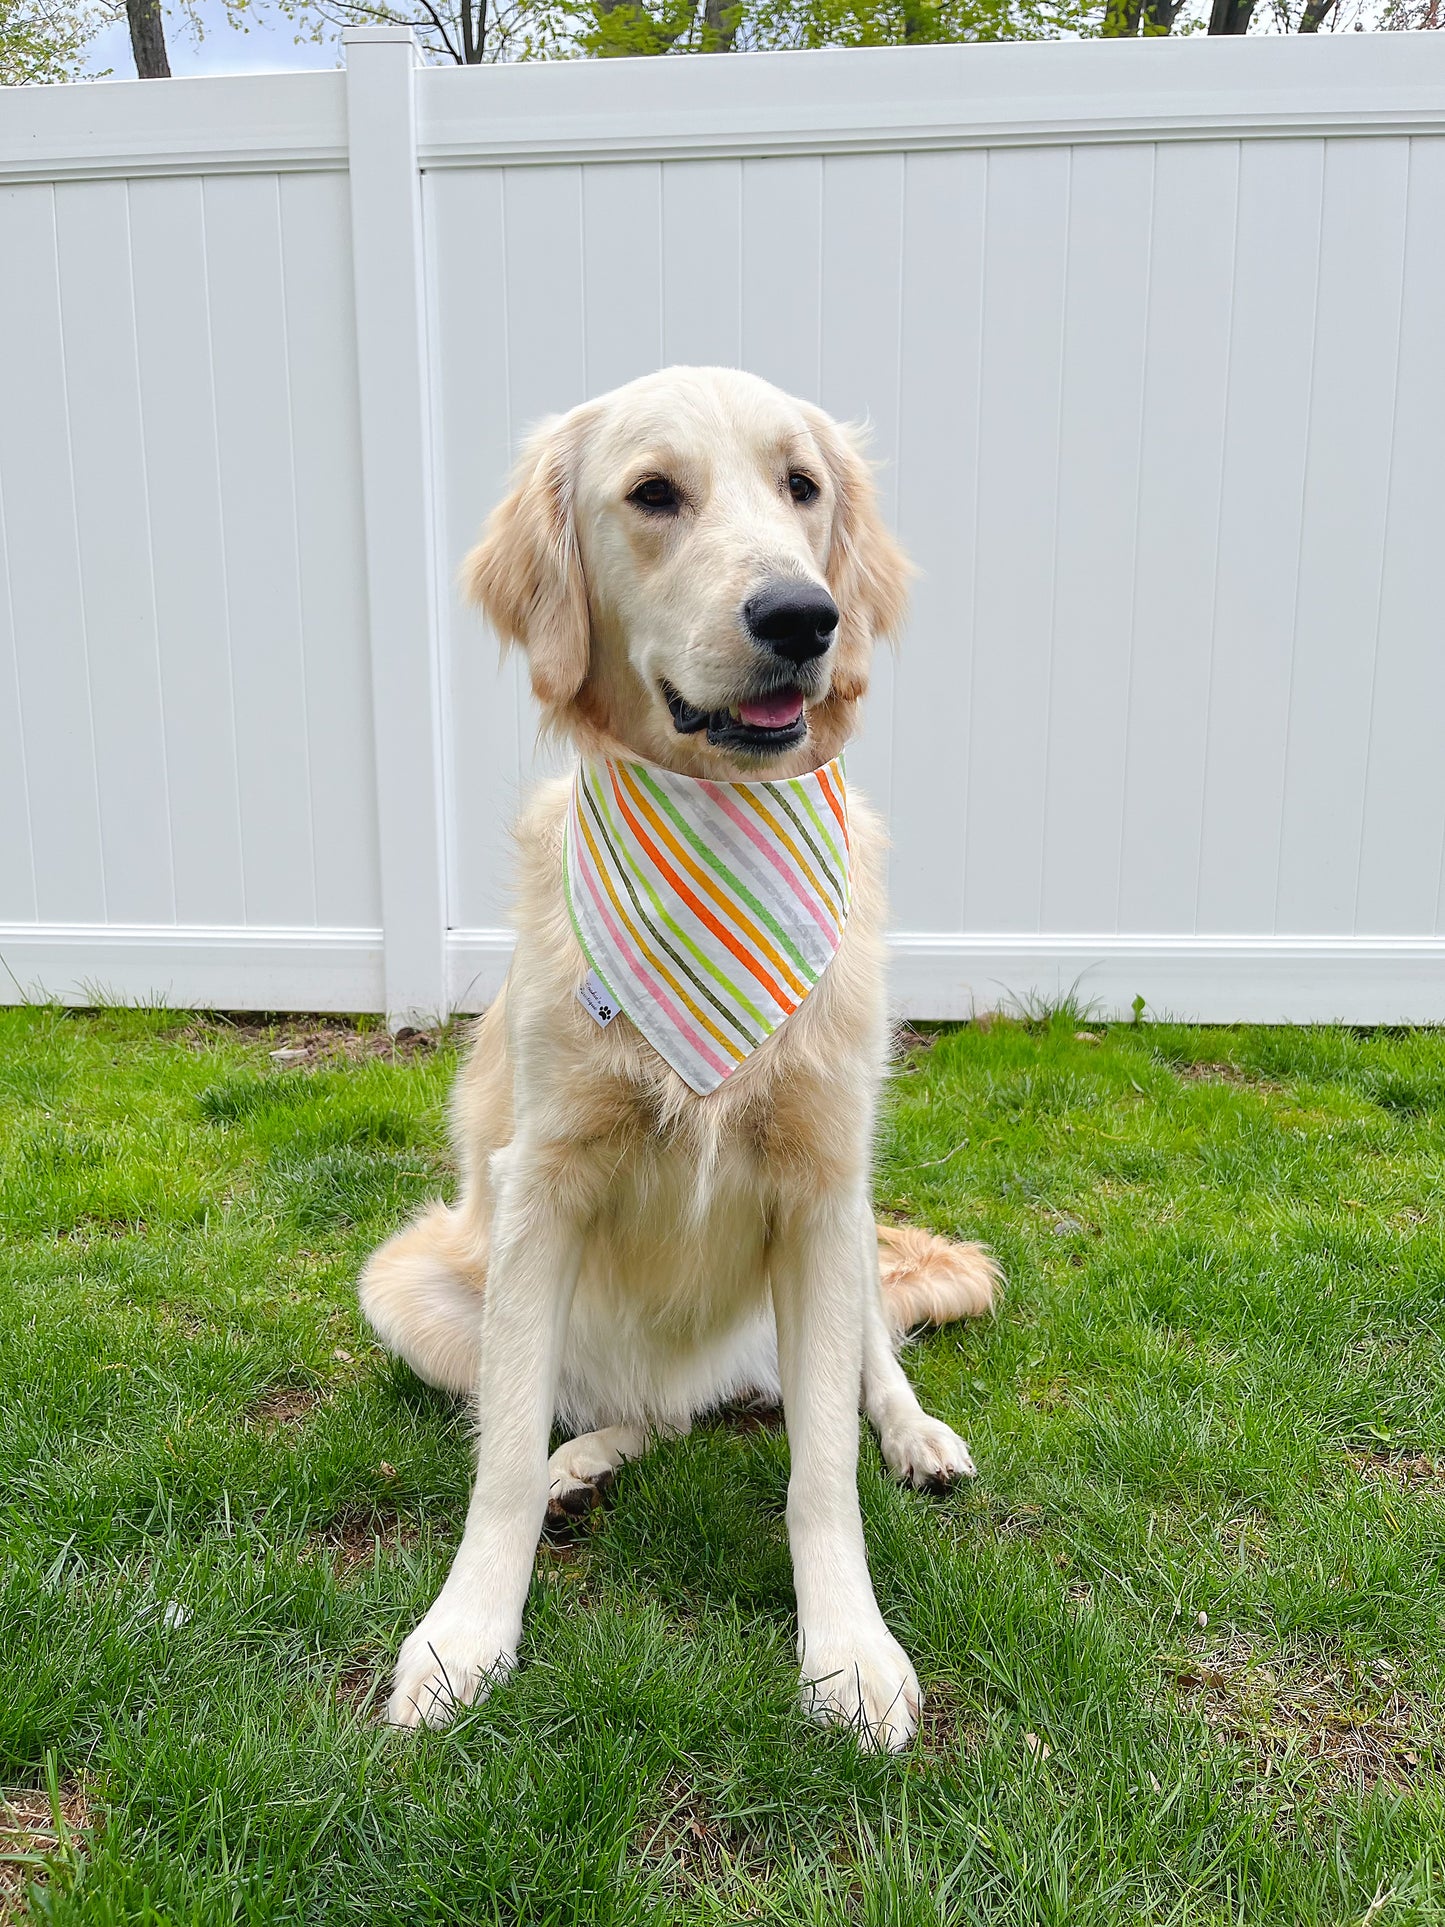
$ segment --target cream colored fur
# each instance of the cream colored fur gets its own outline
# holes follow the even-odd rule
[[[874,1225],[869,1199],[872,1134],[886,1056],[881,826],[855,791],[851,800],[855,901],[838,956],[798,1012],[712,1095],[696,1097],[623,1017],[599,1030],[576,999],[586,968],[568,920],[560,877],[566,782],[540,789],[518,823],[517,949],[506,987],[481,1022],[452,1106],[461,1199],[432,1207],[372,1256],[361,1283],[362,1304],[380,1338],[431,1383],[476,1399],[479,1469],[462,1544],[438,1600],[402,1648],[389,1714],[400,1725],[443,1720],[514,1666],[534,1549],[548,1504],[571,1509],[659,1433],[686,1431],[695,1415],[742,1393],[782,1399],[793,1461],[788,1499],[805,1701],[817,1716],[850,1722],[865,1744],[906,1745],[920,1714],[919,1683],[874,1603],[855,1491],[859,1396],[895,1474],[922,1486],[972,1473],[964,1441],[922,1411],[894,1352],[908,1328],[986,1311],[998,1280],[988,1255],[908,1228]],[[466,574],[502,639],[522,645],[547,722],[585,753],[637,754],[686,773],[741,777],[804,771],[830,758],[853,732],[873,642],[902,621],[907,565],[880,521],[869,471],[849,435],[816,410],[736,371],[673,369],[602,397],[537,433]],[[661,691],[664,679],[700,709],[722,708],[746,692],[758,658],[738,610],[762,579],[781,575],[828,585],[840,611],[839,629],[808,690],[808,740],[763,768],[676,730]],[[642,514],[628,494],[652,475],[676,482],[683,510],[663,518]],[[557,1419],[577,1435],[547,1459],[549,1430]],[[790,475],[816,483],[816,500],[794,500]]]

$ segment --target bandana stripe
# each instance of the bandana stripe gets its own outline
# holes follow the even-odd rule
[[[649,826],[645,830],[629,808],[613,770],[612,786],[624,819],[635,832],[641,846],[688,907],[760,983],[765,990],[789,1010],[796,1007],[785,991],[780,989],[755,952],[760,951],[790,986],[802,995],[804,988],[768,941],[688,855],[658,815],[644,803],[640,811]],[[656,833],[680,865],[712,899],[712,906],[702,902],[648,835],[648,828]],[[641,801],[635,785],[628,785],[634,801]]]
[[[843,861],[836,842],[807,789],[794,781],[792,787],[813,825],[817,835],[826,848],[830,872],[835,878],[841,874]]]
[[[819,787],[840,827],[846,848],[850,847],[845,801],[841,802],[830,779],[828,768],[817,771]]]
[[[696,1093],[712,1091],[784,1022],[818,981],[838,948],[852,898],[846,786],[841,758],[819,771],[783,782],[713,784],[637,764],[599,760],[577,771],[566,825],[564,879],[569,911],[581,949],[612,1000]]]
[[[664,929],[690,953],[702,970],[713,977],[732,1004],[763,1026],[766,1021],[744,994],[716,966],[667,912],[644,870],[639,870],[630,859],[625,841],[619,837],[615,824],[608,816],[605,796],[596,796],[587,784],[585,771],[582,799],[597,831],[600,844],[647,931],[710,1004],[742,1037],[751,1049],[761,1040],[737,1015],[726,1000],[717,997],[695,968],[670,943]],[[640,886],[652,908],[645,907],[637,895]]]
[[[778,843],[792,860],[792,868],[800,888],[807,888],[821,907],[837,922],[834,906],[826,884],[818,876],[790,833],[786,821],[779,818],[777,802],[769,785],[759,785],[756,791],[746,790],[739,800],[758,816],[769,832],[769,845],[775,848]]]
[[[764,815],[762,832],[748,820],[731,797],[710,785],[705,785],[718,801],[720,808],[763,856],[821,932],[825,946],[835,945],[836,933],[824,916],[816,895],[810,892],[795,866],[790,866],[784,852],[777,848],[778,833],[774,824]],[[729,791],[741,786],[731,785]]]
[[[636,1011],[633,1020],[649,1037],[657,1019],[650,1005],[655,1005],[671,1029],[696,1060],[716,1072],[718,1082],[733,1068],[712,1053],[702,1038],[690,1028],[653,979],[609,915],[593,874],[585,869],[581,872],[584,886],[610,944],[606,953],[617,960],[611,964],[612,978],[602,978],[610,991],[614,982],[621,982],[630,991],[629,977],[640,989],[641,999],[631,997],[631,1006],[613,991],[614,1000],[631,1015]],[[580,938],[581,923],[575,923]]]
[[[586,882],[592,886],[594,876],[599,878],[611,903],[614,915],[619,919],[635,947],[638,958],[648,964],[651,974],[661,979],[687,1009],[694,1021],[739,1062],[743,1055],[698,1008],[674,975],[661,960],[654,945],[649,944],[623,905],[612,876],[601,858],[597,845],[585,820],[581,820],[583,835],[595,866],[592,871],[584,873]],[[692,1034],[696,1039],[697,1032],[695,1027]]]
[[[742,899],[757,920],[767,928],[808,980],[809,986],[816,981],[816,973],[810,970],[805,958],[793,943],[787,932],[768,911],[764,902],[722,860],[716,849],[709,846],[681,813],[671,805],[665,794],[650,781],[646,771],[639,770],[642,780],[650,786],[658,801],[701,859],[711,867],[726,889]],[[714,822],[709,830],[717,842],[717,826]],[[756,870],[748,864],[748,872],[756,878]],[[764,878],[762,891],[765,896],[768,886]]]
[[[840,886],[823,853],[809,828],[807,821],[801,816],[786,792],[773,785],[766,785],[768,794],[791,822],[801,841],[816,863],[825,889],[833,899],[841,916],[843,906]]]

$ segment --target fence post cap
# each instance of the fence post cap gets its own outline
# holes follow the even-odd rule
[[[343,28],[341,37],[344,45],[363,44],[411,44],[414,48],[417,44],[413,28],[405,25],[373,25],[369,26],[355,26]]]

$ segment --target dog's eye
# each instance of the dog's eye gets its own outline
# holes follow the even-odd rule
[[[676,510],[680,505],[677,490],[667,478],[658,476],[649,478],[638,484],[630,493],[627,499],[638,508],[655,513],[664,513]]]
[[[800,471],[793,471],[789,474],[788,483],[790,493],[795,502],[806,504],[815,500],[820,492],[817,484],[806,474]]]

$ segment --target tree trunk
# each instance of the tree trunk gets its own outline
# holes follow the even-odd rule
[[[488,0],[461,0],[460,13],[462,50],[459,64],[478,64],[485,60],[488,24]]]
[[[1213,0],[1208,30],[1210,35],[1247,34],[1256,0]]]
[[[704,0],[703,14],[704,28],[704,46],[706,51],[731,51],[734,45],[738,16],[737,0]]]
[[[1299,33],[1312,33],[1317,32],[1334,5],[1336,0],[1307,0],[1298,29]]]
[[[165,42],[163,17],[159,0],[125,0],[132,47],[138,78],[154,78],[171,77]]]

